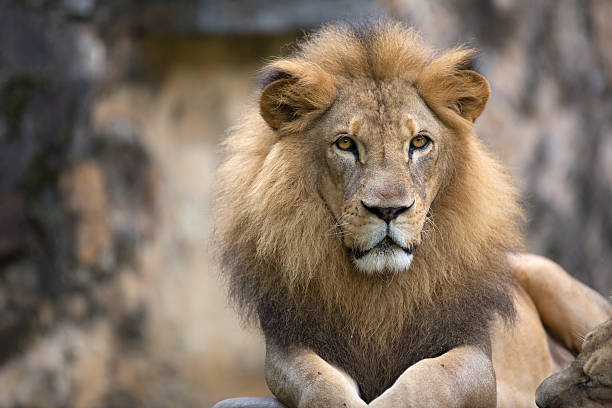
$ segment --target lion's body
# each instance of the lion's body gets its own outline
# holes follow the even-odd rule
[[[520,279],[516,280],[506,254],[523,248],[518,226],[521,216],[516,193],[503,169],[473,134],[472,122],[484,108],[489,87],[479,75],[463,69],[470,52],[461,48],[434,58],[413,33],[394,23],[379,23],[366,27],[331,26],[301,45],[294,57],[279,60],[266,69],[260,114],[254,109],[248,112],[226,142],[228,157],[220,169],[217,229],[223,266],[229,277],[231,294],[251,317],[258,318],[271,350],[307,350],[337,368],[356,382],[362,399],[368,403],[384,393],[411,366],[416,373],[424,359],[443,358],[450,351],[467,347],[466,355],[493,356],[499,384],[508,383],[499,393],[501,400],[522,401],[555,366],[538,313]],[[419,129],[428,129],[432,142],[422,150],[394,150]],[[338,125],[360,145],[349,155],[334,142],[318,140],[338,132]],[[268,381],[276,394],[285,395],[285,371],[271,367]],[[532,370],[528,386],[516,381],[516,370]],[[378,220],[389,207],[402,208],[399,218]],[[508,356],[520,350],[527,357],[513,367]],[[368,244],[384,225],[390,237]],[[285,401],[308,407],[303,397],[298,402],[288,390]],[[490,390],[484,390],[482,400],[465,404],[485,406]],[[505,390],[517,388],[520,398]]]
[[[515,305],[517,310],[517,317],[515,325],[508,327],[502,323],[495,325],[492,331],[492,359],[496,374],[498,407],[535,407],[535,390],[544,378],[568,364],[573,358],[572,354],[565,348],[555,343],[544,328],[534,303],[522,288],[516,295]]]

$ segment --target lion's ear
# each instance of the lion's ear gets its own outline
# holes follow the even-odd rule
[[[261,117],[274,129],[278,129],[284,123],[290,122],[297,118],[299,107],[296,98],[296,87],[297,79],[286,72],[276,72],[264,79],[264,86],[259,100]]]
[[[463,119],[472,122],[482,113],[487,103],[490,92],[489,84],[483,76],[469,68],[474,54],[473,49],[459,47],[435,58],[427,64],[417,78],[416,83],[417,89],[425,100],[438,114],[459,125],[455,120],[457,114]]]
[[[462,70],[455,74],[456,87],[453,99],[450,107],[463,117],[473,122],[481,115],[487,103],[490,93],[490,88],[487,80],[480,74],[472,70]]]
[[[332,76],[315,64],[303,61],[297,61],[281,60],[269,66],[262,71],[262,90],[259,101],[261,117],[274,129],[286,132],[298,132],[306,128],[309,123],[325,111],[333,101],[336,95],[336,87]]]

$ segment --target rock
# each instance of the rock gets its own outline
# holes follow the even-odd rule
[[[582,351],[570,366],[546,379],[538,388],[536,392],[536,401],[539,408],[595,408],[608,406],[612,405],[612,318],[597,327],[587,335],[583,344]]]

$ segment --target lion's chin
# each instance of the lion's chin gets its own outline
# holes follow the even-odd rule
[[[413,255],[396,246],[395,248],[382,251],[370,251],[362,256],[352,258],[357,268],[363,273],[372,275],[374,274],[397,273],[409,269],[413,258]]]

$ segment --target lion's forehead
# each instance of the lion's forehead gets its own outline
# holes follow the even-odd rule
[[[424,129],[438,131],[444,126],[434,115],[417,91],[413,84],[405,80],[375,81],[368,78],[357,78],[343,83],[339,88],[338,95],[330,110],[328,117],[334,124],[337,129],[344,128],[348,130],[358,132],[360,136],[366,139],[383,137],[379,142],[398,136],[402,138],[410,137],[414,133]]]

